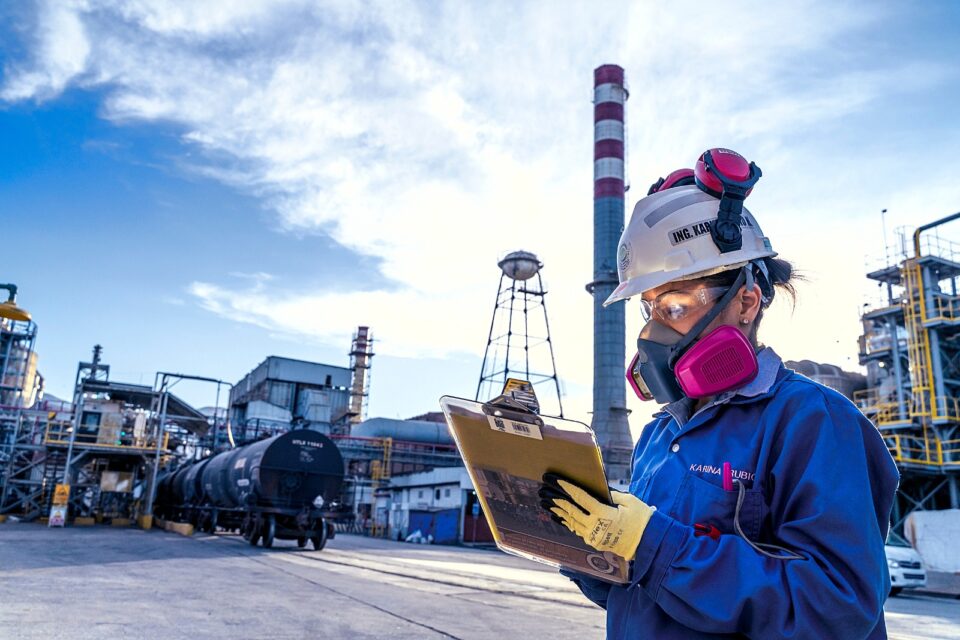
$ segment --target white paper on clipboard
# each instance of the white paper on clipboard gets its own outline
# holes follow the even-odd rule
[[[504,408],[445,395],[440,401],[450,430],[473,483],[498,547],[509,553],[554,566],[565,568],[610,582],[622,584],[628,581],[628,563],[621,557],[609,552],[600,552],[590,547],[565,527],[554,522],[540,505],[539,492],[544,472],[553,472],[569,478],[603,501],[609,503],[609,493],[599,448],[592,430],[583,423]]]

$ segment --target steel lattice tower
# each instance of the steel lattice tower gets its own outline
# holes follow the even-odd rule
[[[509,254],[497,264],[501,270],[501,277],[475,399],[485,401],[499,395],[507,378],[521,378],[532,383],[537,393],[543,413],[563,416],[562,402],[545,302],[546,292],[540,271],[543,265],[534,254],[524,251],[517,251]],[[545,394],[541,385],[553,387]],[[552,404],[553,390],[556,394],[556,406]]]

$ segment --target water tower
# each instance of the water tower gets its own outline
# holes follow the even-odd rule
[[[546,291],[543,285],[541,270],[543,265],[534,254],[526,251],[514,251],[497,263],[502,271],[476,395],[477,400],[486,401],[499,394],[507,378],[521,378],[533,384],[544,413],[563,416],[562,403],[545,302]]]

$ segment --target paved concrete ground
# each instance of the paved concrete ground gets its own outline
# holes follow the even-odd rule
[[[603,637],[604,613],[584,600],[568,581],[546,567],[494,551],[406,544],[341,534],[322,552],[300,551],[291,543],[281,541],[273,551],[249,547],[239,537],[198,535],[190,539],[166,532],[102,527],[49,530],[38,525],[0,524],[0,638],[174,638],[419,638],[588,640]],[[887,602],[890,638],[960,638],[960,602],[907,594]]]
[[[928,582],[926,588],[913,591],[915,592],[949,598],[960,599],[960,573],[950,573],[931,571],[927,571],[927,576]]]
[[[381,638],[412,639],[453,638],[601,638],[604,619],[600,610],[584,602],[566,580],[549,569],[495,552],[412,545],[339,534],[323,552],[297,550],[293,543],[279,541],[273,550],[249,547],[239,537],[198,535],[190,540],[172,533],[103,527],[50,530],[37,525],[0,524],[0,638]]]

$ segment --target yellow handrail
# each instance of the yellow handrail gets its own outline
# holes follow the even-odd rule
[[[892,396],[881,398],[878,388],[871,388],[853,392],[853,399],[856,406],[880,428],[892,426],[903,426],[912,419],[906,402],[902,412],[900,403]]]
[[[888,449],[895,460],[899,463],[952,468],[960,468],[960,439],[942,440],[934,438],[898,434],[890,434],[885,437]]]
[[[935,322],[955,322],[960,319],[960,296],[951,296],[940,294],[934,296],[932,303],[934,313],[929,315],[924,315],[923,321],[927,324]]]
[[[74,445],[121,450],[139,450],[156,448],[156,439],[152,437],[142,437],[130,439],[130,444],[118,444],[114,442],[99,442],[99,434],[87,434],[77,433],[74,438]],[[71,420],[49,420],[47,424],[44,435],[44,444],[69,446],[71,430],[73,426]],[[169,433],[164,433],[162,444],[162,449],[167,450],[169,441]]]

